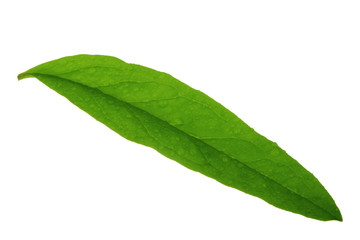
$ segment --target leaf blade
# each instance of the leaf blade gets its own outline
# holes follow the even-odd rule
[[[34,76],[54,90],[67,98],[76,105],[127,139],[153,148],[164,155],[191,169],[213,178],[224,184],[261,198],[273,205],[283,209],[321,220],[342,220],[341,214],[332,198],[316,178],[274,143],[257,133],[236,116],[220,104],[199,91],[195,90],[169,75],[142,66],[126,63],[116,58],[104,56],[78,55],[56,60],[40,65],[19,76],[21,78]],[[108,109],[104,109],[100,106],[112,106]],[[131,115],[128,120],[122,117]],[[97,106],[91,110],[88,106]]]

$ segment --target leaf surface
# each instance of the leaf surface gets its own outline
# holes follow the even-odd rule
[[[168,74],[138,65],[127,63],[114,57],[98,55],[78,55],[62,58],[39,65],[19,75],[18,80],[34,76],[49,87],[65,97],[72,103],[128,140],[153,148],[165,156],[176,161],[188,168],[215,179],[224,184],[260,198],[277,207],[312,218],[320,220],[342,220],[341,214],[334,201],[329,194],[316,178],[276,144],[256,132],[230,111],[205,94],[190,87]]]

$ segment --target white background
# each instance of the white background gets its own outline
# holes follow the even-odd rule
[[[360,1],[255,1],[67,1],[24,1],[15,0],[0,2],[0,70],[0,240],[19,239],[87,239],[269,239],[360,239],[359,154],[360,119],[359,115],[360,45]],[[191,86],[204,92],[231,110],[261,134],[276,142],[310,171],[314,173],[332,195],[343,214],[344,222],[322,222],[278,209],[257,198],[245,194],[185,168],[159,154],[155,150],[127,141],[98,122],[35,79],[16,81],[17,74],[46,61],[79,53],[113,55],[125,61],[139,64],[169,73]]]

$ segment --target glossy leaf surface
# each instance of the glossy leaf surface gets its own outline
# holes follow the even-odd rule
[[[153,148],[165,156],[193,170],[215,179],[224,184],[260,198],[277,207],[312,218],[323,220],[342,220],[340,212],[332,198],[316,178],[276,144],[257,133],[234,114],[207,95],[186,85],[168,74],[138,65],[126,63],[114,57],[97,55],[77,55],[48,62],[35,67],[19,75],[19,79],[35,77],[96,119],[127,139]]]

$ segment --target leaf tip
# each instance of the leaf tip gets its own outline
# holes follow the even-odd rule
[[[340,212],[340,210],[337,216],[336,216],[334,220],[336,220],[340,222],[343,222],[343,218]]]
[[[332,211],[332,215],[331,213],[332,218],[328,220],[335,220],[341,222],[343,222],[343,218],[341,213],[338,207],[335,205],[337,207]]]
[[[21,80],[27,78],[33,77],[33,75],[29,73],[25,72],[22,73],[17,76],[18,81],[19,80]]]

